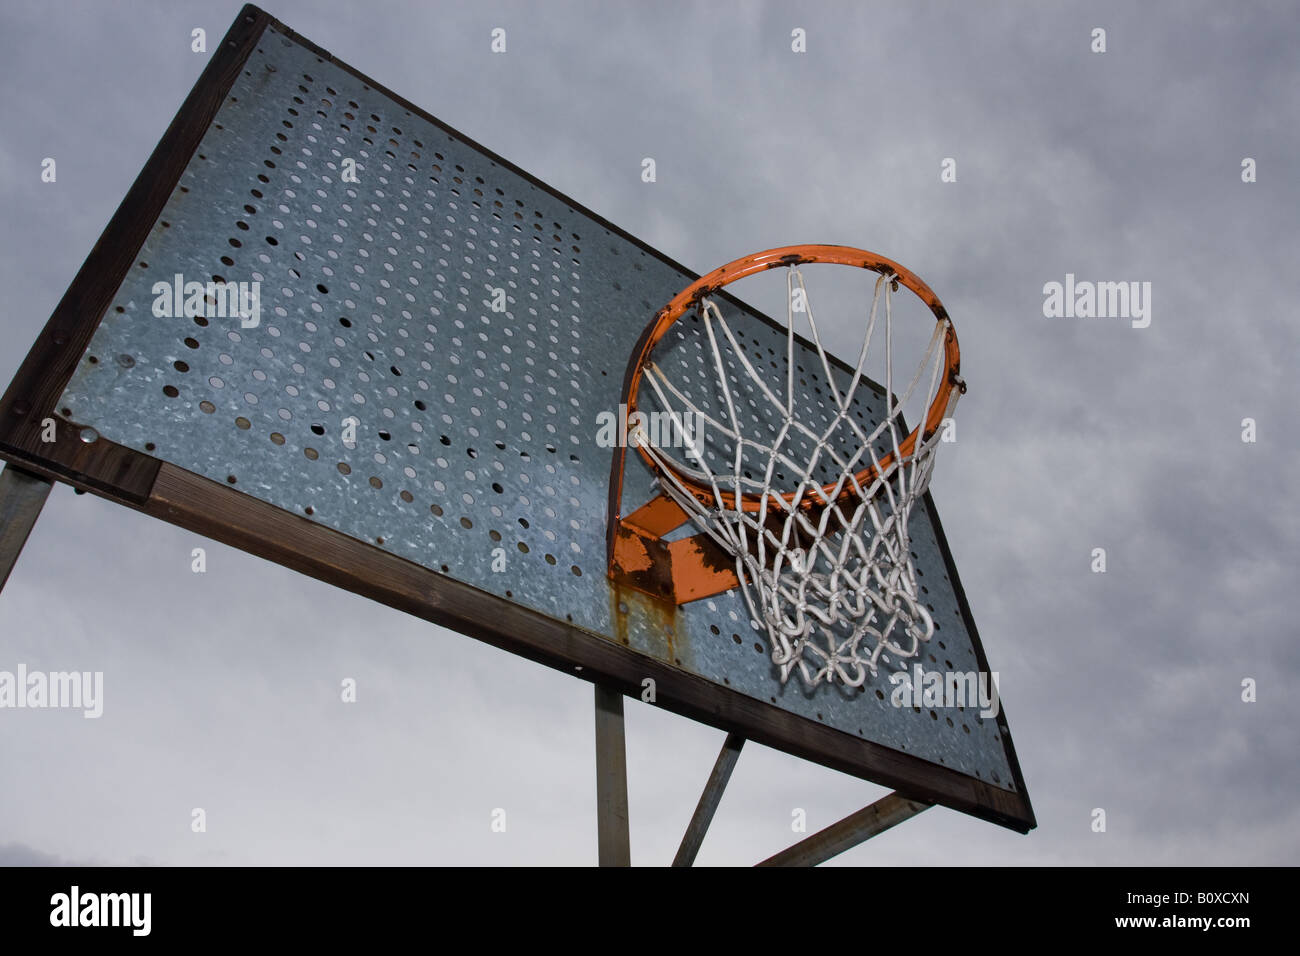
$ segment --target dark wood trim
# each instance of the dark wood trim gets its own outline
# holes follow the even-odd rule
[[[242,9],[83,264],[0,401],[0,455],[52,477],[68,480],[119,500],[144,502],[158,470],[157,460],[103,439],[88,443],[81,440],[81,428],[62,419],[56,405],[99,324],[201,140],[271,17],[250,4]],[[56,419],[56,441],[42,442],[42,421]]]
[[[633,697],[640,695],[644,678],[656,681],[657,706],[753,741],[1023,832],[1034,825],[1023,794],[1002,790],[964,774],[821,725],[636,652],[612,640],[515,604],[225,486],[164,462],[143,512],[439,625],[445,626],[510,652]]]

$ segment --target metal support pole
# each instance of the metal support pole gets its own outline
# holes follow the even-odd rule
[[[0,473],[0,590],[2,590],[53,486],[50,481],[17,468],[7,463]]]
[[[623,696],[620,692],[595,684],[595,701],[598,838],[598,858],[600,866],[630,866],[630,846]]]
[[[931,804],[906,798],[895,792],[887,796],[758,864],[758,866],[815,866],[904,821],[928,808]]]
[[[729,732],[719,754],[673,862],[673,867],[687,867],[693,864],[738,758],[746,738]]]

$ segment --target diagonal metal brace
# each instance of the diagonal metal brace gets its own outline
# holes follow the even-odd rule
[[[687,867],[693,864],[746,739],[737,734],[729,733],[719,754],[672,864],[675,867]]]
[[[816,866],[923,811],[934,804],[911,799],[895,792],[763,861],[757,866]]]

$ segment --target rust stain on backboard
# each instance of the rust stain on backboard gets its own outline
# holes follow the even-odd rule
[[[610,616],[615,636],[620,643],[633,649],[679,667],[694,668],[689,642],[683,641],[677,605],[670,600],[660,599],[613,579],[610,591]],[[629,620],[636,617],[636,628],[630,627]],[[638,639],[635,645],[631,642],[631,634],[636,634]]]

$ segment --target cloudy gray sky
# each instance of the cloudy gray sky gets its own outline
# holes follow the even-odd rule
[[[1005,704],[1040,827],[1026,837],[938,808],[842,856],[837,864],[1294,863],[1300,860],[1297,601],[1297,284],[1298,28],[1294,4],[711,4],[281,3],[268,11],[336,55],[691,268],[706,270],[746,252],[800,240],[873,248],[913,268],[941,294],[960,332],[969,394],[959,410],[959,442],[943,449],[932,488]],[[589,864],[596,859],[591,686],[108,503],[57,487],[0,601],[0,666],[105,671],[105,716],[0,710],[0,862]],[[9,304],[0,317],[0,382],[7,382],[203,66],[188,37],[198,25],[216,42],[239,3],[13,3],[0,12],[0,193],[5,211],[0,271]],[[879,797],[879,788],[751,744],[745,751],[699,859],[704,864],[749,864],[791,843],[790,808],[804,807],[815,830]],[[633,861],[669,862],[723,734],[633,701],[627,702]],[[1065,277],[1152,283],[1152,322],[1044,318],[1042,285]],[[359,679],[359,704],[337,705],[339,675]],[[208,547],[208,574],[190,573],[190,548]],[[509,53],[490,55],[489,30],[507,28]],[[39,182],[43,157],[58,158],[58,183]],[[641,157],[657,158],[658,183],[640,182]],[[190,808],[206,808],[208,833],[190,833]],[[510,814],[505,835],[487,827],[492,807]],[[1108,550],[1107,574],[1089,571],[1095,547]],[[807,54],[789,51],[794,27],[807,30]],[[939,182],[944,157],[957,159],[957,182]],[[1258,702],[1241,702],[1242,679],[1258,681]],[[1242,158],[1257,161],[1258,182],[1242,183]],[[1094,27],[1106,28],[1106,53],[1090,52]],[[1240,440],[1245,417],[1257,420],[1258,441]],[[1093,808],[1106,809],[1107,832],[1091,831]]]

